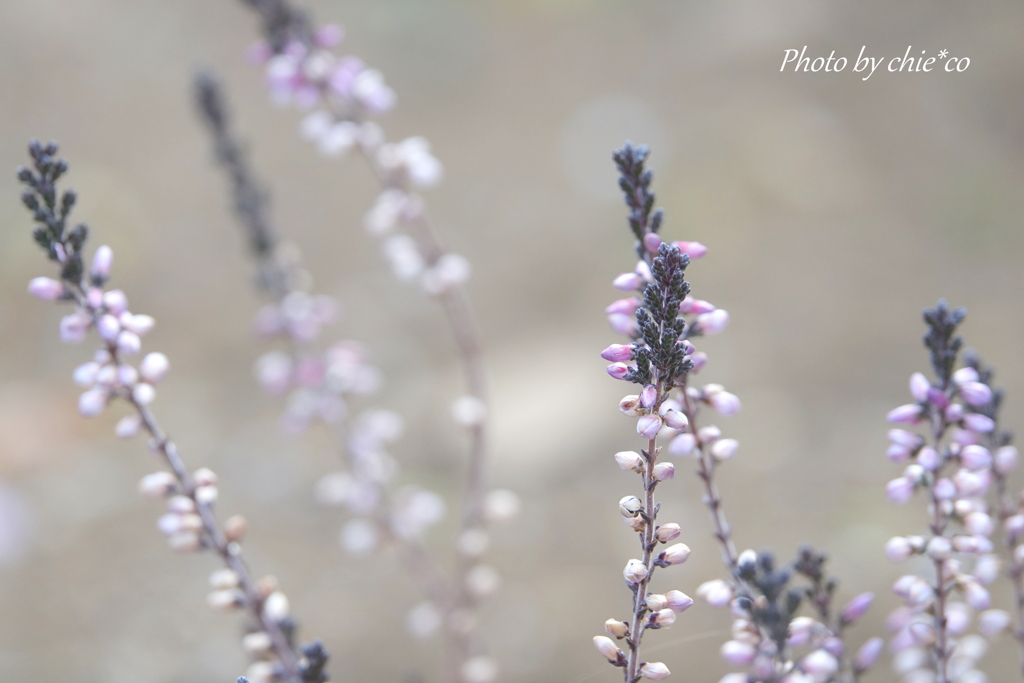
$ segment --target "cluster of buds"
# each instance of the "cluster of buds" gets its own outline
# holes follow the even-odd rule
[[[976,665],[987,648],[987,640],[1012,629],[1012,619],[1007,612],[993,608],[988,586],[999,578],[1002,564],[992,538],[1002,524],[1014,567],[1024,567],[1024,556],[1017,558],[1017,540],[1024,531],[1024,517],[1017,502],[1005,496],[1005,479],[1017,464],[1017,452],[1006,433],[999,435],[995,418],[1001,394],[989,386],[990,372],[980,373],[976,358],[954,371],[962,341],[954,334],[965,313],[963,309],[950,310],[943,301],[923,314],[929,331],[924,337],[936,376],[934,383],[921,373],[913,374],[909,383],[914,402],[890,411],[888,421],[907,427],[926,425],[925,435],[902,428],[890,429],[888,459],[905,466],[903,474],[887,484],[887,496],[893,503],[906,504],[919,489],[928,493],[929,534],[898,536],[888,541],[885,551],[891,561],[898,563],[922,554],[934,565],[934,577],[929,579],[913,574],[901,576],[892,589],[905,603],[888,620],[896,670],[907,682],[925,678],[943,682],[985,680]],[[971,624],[976,613],[978,635],[971,632]]]

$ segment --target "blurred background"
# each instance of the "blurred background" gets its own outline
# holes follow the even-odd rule
[[[598,352],[614,340],[602,310],[616,295],[609,281],[635,262],[609,152],[627,138],[648,143],[668,239],[699,239],[711,250],[687,272],[695,294],[731,312],[729,330],[700,344],[712,359],[700,379],[720,382],[743,399],[743,412],[717,423],[741,443],[739,455],[721,469],[721,488],[739,547],[772,548],[788,559],[803,541],[829,551],[843,601],[866,589],[878,593],[876,605],[851,636],[858,646],[897,604],[888,587],[904,571],[883,558],[886,539],[923,530],[923,505],[888,505],[883,486],[901,470],[886,460],[885,411],[908,400],[907,377],[927,367],[920,310],[942,297],[970,309],[962,333],[998,370],[1008,425],[1023,423],[1024,247],[1023,6],[1006,2],[613,2],[594,0],[319,0],[308,4],[317,22],[341,22],[348,34],[340,54],[356,54],[384,72],[400,103],[382,122],[392,138],[426,135],[445,166],[446,182],[427,197],[445,241],[475,265],[470,288],[487,344],[494,399],[493,480],[523,497],[523,515],[496,533],[490,557],[505,578],[501,592],[487,603],[484,627],[508,681],[614,681],[589,642],[609,616],[625,617],[630,596],[619,573],[636,546],[615,505],[637,482],[616,468],[610,454],[639,446],[632,425],[616,408],[625,386],[608,378]],[[190,96],[190,77],[202,65],[221,73],[257,169],[272,188],[278,231],[301,247],[319,290],[339,297],[346,315],[325,337],[364,340],[389,382],[372,404],[397,409],[409,428],[395,450],[408,477],[456,496],[465,442],[447,416],[460,380],[439,308],[392,277],[360,220],[376,194],[362,163],[324,159],[297,136],[298,113],[270,105],[259,71],[243,61],[258,26],[240,1],[5,0],[0,8],[0,654],[0,680],[82,683],[213,683],[233,680],[246,666],[238,644],[244,618],[212,613],[204,599],[212,556],[175,556],[153,527],[161,507],[136,495],[136,481],[156,466],[141,440],[119,443],[111,432],[121,407],[90,421],[78,417],[71,372],[92,350],[58,342],[59,310],[25,294],[28,279],[52,273],[33,240],[14,176],[29,137],[60,140],[81,200],[76,212],[115,253],[113,285],[128,292],[134,310],[158,318],[144,347],[169,354],[173,370],[153,406],[191,466],[209,465],[222,476],[220,514],[245,513],[252,526],[245,548],[255,572],[278,575],[308,638],[323,637],[332,655],[334,680],[400,681],[433,668],[439,641],[414,642],[402,625],[418,594],[392,555],[353,561],[337,543],[342,513],[313,503],[313,483],[338,467],[321,433],[293,440],[278,429],[281,401],[259,393],[250,368],[267,347],[250,334],[259,300],[243,241]],[[645,653],[670,665],[678,680],[715,681],[728,670],[716,652],[729,629],[728,613],[697,604],[668,631],[650,634]],[[690,460],[662,490],[663,518],[682,523],[692,560],[656,578],[660,587],[686,590],[723,574]],[[807,45],[809,56],[902,56],[907,47],[971,58],[965,73],[827,74],[779,72],[784,50]],[[1014,647],[1004,641],[986,662],[994,681],[1016,667]],[[868,681],[895,680],[884,658]],[[444,549],[451,529],[442,525],[429,538]]]

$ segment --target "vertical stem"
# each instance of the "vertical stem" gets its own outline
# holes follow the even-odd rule
[[[948,652],[946,626],[946,587],[945,562],[941,559],[933,559],[936,574],[935,595],[935,624],[937,636],[934,652],[936,657],[937,683],[949,683],[948,674]],[[940,467],[933,475],[929,493],[931,498],[932,518],[930,529],[933,538],[943,536],[946,524],[941,507],[941,502],[935,494],[935,483],[942,468]],[[934,448],[939,451],[941,440],[948,426],[943,414],[937,418],[933,417],[933,430]]]
[[[647,612],[646,602],[647,588],[655,568],[652,564],[653,551],[656,545],[655,534],[657,508],[654,499],[654,491],[657,483],[654,478],[654,471],[658,450],[656,437],[649,440],[647,450],[644,454],[646,463],[642,476],[645,491],[644,510],[646,521],[643,531],[640,535],[643,553],[642,561],[647,569],[647,575],[634,588],[633,613],[627,642],[630,650],[624,675],[625,683],[633,683],[639,679],[639,649],[644,629],[644,618]]]

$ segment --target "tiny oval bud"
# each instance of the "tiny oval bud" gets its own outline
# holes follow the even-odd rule
[[[139,487],[139,491],[144,497],[156,500],[166,497],[175,490],[177,481],[173,475],[167,472],[159,471],[145,476],[140,480]]]
[[[688,558],[691,552],[689,547],[682,543],[677,543],[669,547],[658,556],[665,562],[670,565],[674,565],[684,563]]]
[[[738,441],[734,439],[720,439],[711,446],[711,455],[717,460],[722,461],[731,459],[735,454],[738,448]]]
[[[626,376],[630,373],[631,368],[622,362],[609,364],[606,368],[607,373],[614,379],[624,380]]]
[[[687,430],[689,426],[689,421],[685,414],[676,410],[670,409],[663,416],[665,425],[672,429],[683,431]]]
[[[105,408],[109,397],[106,390],[101,388],[95,388],[82,393],[79,398],[78,408],[81,415],[88,418],[95,417],[101,414]]]
[[[723,309],[716,309],[716,310],[698,315],[695,322],[700,331],[704,334],[716,334],[722,331],[728,326],[729,320],[729,315],[727,311]]]
[[[980,382],[967,382],[959,386],[959,392],[964,401],[969,405],[975,407],[979,407],[987,405],[991,402],[993,395],[990,387]]]
[[[225,520],[224,527],[224,532],[225,536],[229,541],[236,542],[240,541],[244,536],[247,526],[247,520],[241,515],[235,515]]]
[[[714,607],[722,607],[727,605],[733,600],[733,589],[728,583],[719,579],[706,582],[698,587],[696,592],[697,596],[704,600],[710,605]]]
[[[649,408],[653,407],[657,400],[658,396],[658,390],[652,385],[646,385],[641,392],[640,397],[640,403],[645,408]]]
[[[162,381],[166,376],[169,370],[169,362],[167,356],[161,353],[155,352],[146,355],[143,359],[139,367],[139,372],[142,378],[147,382],[155,385]]]
[[[112,265],[113,256],[112,249],[106,245],[102,245],[95,250],[91,266],[91,273],[92,277],[100,282],[102,282],[109,278]]]
[[[668,668],[663,662],[649,662],[643,664],[640,669],[640,675],[651,680],[662,680],[671,674]]]
[[[620,468],[625,471],[633,471],[638,472],[644,469],[644,460],[641,455],[633,451],[617,452],[614,457],[616,462]]]
[[[905,537],[893,537],[886,543],[885,551],[888,558],[895,563],[901,563],[910,557],[915,552],[910,542]]]
[[[638,497],[630,495],[620,499],[619,504],[620,513],[626,517],[635,517],[643,508],[643,503]]]
[[[632,273],[622,273],[613,280],[613,287],[622,291],[635,291],[639,289],[643,286],[644,282],[643,277],[634,272]]]
[[[224,590],[238,587],[240,583],[238,574],[229,568],[223,568],[212,572],[209,578],[210,586],[215,589]]]
[[[884,642],[882,638],[874,637],[865,642],[858,651],[854,658],[854,667],[856,671],[861,672],[865,671],[871,667],[877,659],[881,652],[884,646]]]
[[[673,438],[669,445],[669,452],[675,455],[687,455],[693,452],[696,444],[696,438],[693,434],[687,433],[682,433]]]
[[[915,424],[920,422],[922,418],[922,414],[921,407],[917,404],[908,404],[896,408],[890,411],[887,415],[887,421],[894,423],[900,423]]]
[[[996,451],[994,460],[996,472],[1002,475],[1007,475],[1015,469],[1017,464],[1018,454],[1016,447],[1012,446],[1005,446],[1000,448]]]
[[[634,417],[638,417],[640,414],[638,409],[639,407],[639,396],[635,395],[628,395],[622,398],[619,405],[620,411],[626,415]]]
[[[608,619],[605,623],[605,632],[617,638],[623,638],[627,636],[629,631],[628,623],[614,619]]]
[[[655,465],[653,469],[653,476],[656,481],[663,481],[673,479],[675,467],[673,463],[667,462],[663,462]]]
[[[692,598],[678,590],[670,590],[665,595],[667,602],[667,607],[675,612],[680,613],[692,606],[694,602]]]
[[[62,283],[47,277],[37,277],[30,281],[28,288],[29,293],[44,301],[54,301],[60,298],[64,293],[64,286]]]
[[[848,624],[855,622],[867,612],[874,600],[874,594],[870,592],[865,592],[854,597],[843,609],[841,613],[841,619],[843,623]]]
[[[662,594],[649,594],[646,599],[646,608],[652,612],[657,612],[667,607],[667,597]]]
[[[650,440],[656,437],[662,426],[662,420],[660,416],[654,414],[642,416],[637,423],[637,433],[644,438]]]
[[[650,618],[649,621],[652,625],[661,628],[667,628],[674,624],[676,620],[676,614],[672,609],[663,608],[653,613]]]
[[[289,616],[289,605],[287,597],[281,591],[274,591],[268,595],[264,601],[262,611],[264,617],[273,622],[280,622]]]
[[[725,661],[734,666],[741,667],[745,667],[752,663],[757,653],[757,648],[753,645],[746,642],[735,640],[730,640],[722,645],[720,651],[722,656]]]
[[[633,349],[631,345],[613,344],[609,346],[600,354],[602,358],[611,362],[626,362],[633,359]]]
[[[648,574],[648,570],[646,566],[641,560],[635,559],[631,559],[627,563],[623,571],[623,575],[627,583],[631,586],[637,585],[645,579]]]
[[[245,597],[243,593],[237,589],[229,589],[225,590],[217,590],[208,594],[207,598],[207,602],[210,607],[218,611],[230,611],[244,605]]]
[[[617,662],[623,653],[610,638],[603,636],[594,636],[593,641],[594,645],[600,655],[612,662]]]
[[[128,415],[119,420],[115,427],[115,435],[119,438],[125,439],[133,436],[139,432],[142,421],[140,415]]]
[[[656,538],[663,543],[673,540],[679,536],[681,532],[681,529],[679,525],[675,523],[667,523],[658,527],[655,533]]]

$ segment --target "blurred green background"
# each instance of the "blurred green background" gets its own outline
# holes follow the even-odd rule
[[[427,196],[445,241],[474,264],[471,290],[487,343],[494,398],[494,481],[521,493],[524,514],[495,535],[491,558],[504,574],[503,590],[487,604],[484,627],[508,681],[614,681],[589,642],[606,618],[625,615],[630,595],[619,574],[636,541],[619,519],[615,501],[638,486],[609,456],[638,446],[631,422],[616,411],[624,386],[607,378],[597,352],[615,340],[603,317],[612,278],[634,262],[609,152],[627,137],[653,145],[652,165],[668,238],[701,240],[712,250],[688,272],[695,293],[732,313],[730,329],[700,345],[712,358],[701,379],[720,382],[743,399],[743,412],[718,424],[742,444],[720,479],[739,547],[772,548],[788,558],[804,540],[829,551],[843,599],[873,589],[879,600],[851,638],[859,645],[897,604],[888,587],[901,572],[881,554],[888,537],[923,530],[923,504],[898,508],[884,501],[884,484],[900,470],[885,459],[885,411],[906,401],[908,374],[927,368],[919,310],[944,296],[970,310],[963,334],[999,370],[1009,425],[1022,422],[1024,181],[1024,6],[1010,2],[870,2],[510,0],[322,0],[309,4],[317,20],[343,23],[349,35],[341,49],[381,69],[400,100],[383,124],[393,138],[424,134],[446,167],[446,181]],[[59,139],[81,201],[77,213],[115,253],[114,284],[159,323],[144,345],[169,354],[173,370],[153,406],[192,466],[210,465],[222,477],[220,512],[249,516],[248,556],[255,571],[278,575],[308,638],[321,636],[333,655],[334,680],[400,681],[434,666],[438,641],[412,641],[401,624],[417,593],[392,555],[353,561],[336,542],[342,514],[313,504],[312,485],[337,465],[320,433],[292,440],[277,429],[280,402],[257,391],[250,367],[266,347],[249,333],[260,298],[205,132],[194,115],[188,83],[199,65],[220,71],[260,174],[272,185],[277,228],[302,248],[319,290],[339,297],[347,314],[326,336],[366,341],[390,381],[373,403],[400,410],[409,429],[395,450],[408,477],[455,496],[464,442],[447,417],[460,380],[439,309],[419,293],[393,280],[360,220],[376,193],[361,163],[325,160],[297,136],[298,114],[269,104],[259,72],[242,59],[256,32],[256,20],[238,1],[6,0],[0,6],[0,618],[0,680],[82,683],[228,682],[244,670],[240,618],[211,613],[203,600],[212,556],[176,557],[153,528],[160,507],[136,495],[136,480],[156,466],[142,441],[121,443],[111,435],[117,409],[89,422],[79,417],[70,373],[92,350],[59,344],[57,309],[25,294],[28,279],[51,272],[32,240],[13,171],[30,136]],[[716,652],[729,628],[728,614],[698,604],[669,631],[649,634],[648,656],[666,661],[679,681],[715,681],[728,670]],[[675,481],[663,487],[663,519],[681,522],[692,560],[656,579],[662,589],[692,590],[722,573],[690,461],[680,461]],[[971,58],[965,73],[877,73],[865,83],[853,74],[778,73],[784,50],[806,46],[811,56],[902,56],[907,47]],[[1004,641],[986,663],[994,681],[1016,666],[1013,648]],[[885,659],[867,681],[895,680]],[[443,548],[450,529],[441,526],[430,541]]]

